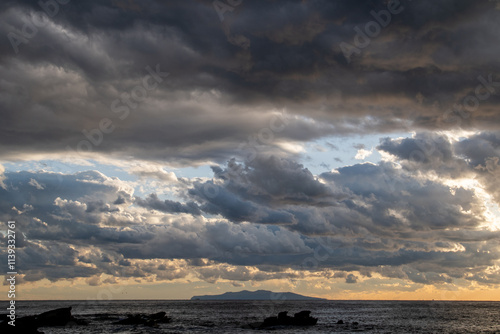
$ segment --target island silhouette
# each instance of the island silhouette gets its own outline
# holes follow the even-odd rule
[[[317,300],[327,300],[322,298],[311,297],[289,292],[274,292],[266,290],[262,290],[252,291],[245,290],[237,292],[227,292],[222,294],[216,295],[209,295],[193,296],[190,300],[310,300],[308,301]]]

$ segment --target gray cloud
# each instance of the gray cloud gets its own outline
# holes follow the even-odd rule
[[[195,215],[200,215],[201,211],[195,202],[189,202],[184,204],[170,200],[161,201],[156,194],[151,194],[144,200],[140,198],[136,198],[135,203],[143,207],[149,208],[165,212],[180,213],[189,213]]]
[[[357,281],[358,277],[352,274],[348,274],[350,275],[347,275],[345,282],[347,283],[354,284],[352,283],[357,283]]]
[[[474,178],[482,183],[488,193],[492,195],[499,204],[500,202],[500,194],[498,190],[499,175],[498,161],[500,157],[500,142],[497,132],[491,132],[485,131],[457,141],[452,142],[446,137],[430,133],[419,133],[413,138],[408,138],[400,140],[383,139],[377,148],[393,155],[402,160],[403,166],[408,170],[425,170],[437,173],[443,177],[460,178]]]
[[[293,278],[289,272],[280,274],[284,268],[319,271],[332,269],[342,271],[358,271],[364,275],[377,272],[394,277],[381,267],[404,268],[400,276],[418,283],[432,284],[458,278],[494,282],[482,273],[499,258],[498,233],[480,228],[486,222],[473,191],[461,188],[453,190],[437,182],[422,179],[388,163],[352,165],[315,177],[303,166],[292,161],[274,157],[261,158],[243,165],[231,159],[227,166],[213,167],[214,179],[206,182],[190,181],[192,188],[186,192],[186,204],[169,200],[161,200],[153,193],[145,199],[136,198],[116,179],[111,179],[98,172],[84,172],[70,175],[42,172],[5,173],[7,190],[0,188],[0,199],[5,217],[15,217],[26,236],[24,251],[27,257],[22,271],[27,280],[37,280],[47,276],[51,281],[66,277],[91,277],[100,272],[115,276],[140,277],[157,274],[159,279],[172,279],[185,277],[189,271],[195,270],[202,279],[209,281],[224,279],[235,281]],[[189,259],[195,261],[183,268],[169,269],[146,263],[155,259]],[[251,275],[215,267],[220,264],[239,266],[268,266],[269,274],[255,273]],[[51,259],[47,249],[39,248],[38,243],[58,245],[61,258]],[[203,189],[206,184],[217,185],[218,193],[216,197],[207,196]],[[30,185],[31,179],[44,184],[44,189],[37,189]],[[93,255],[82,255],[81,250],[90,247],[96,250]],[[24,209],[17,213],[8,210],[14,206]],[[311,262],[316,252],[322,261]],[[150,214],[141,207],[163,213]],[[226,220],[206,217],[221,215]],[[52,265],[59,265],[58,270],[52,271]],[[121,195],[124,200],[113,204]]]
[[[240,156],[239,144],[268,125],[271,110],[286,108],[291,115],[298,115],[279,135],[282,140],[306,141],[325,136],[359,132],[392,132],[418,128],[425,129],[447,128],[454,125],[439,121],[454,103],[459,103],[480,84],[476,77],[492,75],[492,81],[497,82],[498,11],[493,2],[471,2],[452,0],[443,3],[402,1],[404,11],[392,18],[390,25],[371,41],[368,52],[362,52],[348,65],[339,47],[340,42],[352,42],[355,34],[353,28],[374,20],[370,12],[384,10],[385,2],[355,3],[340,0],[298,4],[291,2],[245,4],[222,26],[210,2],[190,1],[181,3],[148,1],[131,7],[118,2],[88,2],[67,4],[25,44],[20,44],[17,56],[7,42],[0,50],[1,73],[5,80],[0,86],[5,93],[0,99],[3,120],[0,138],[2,156],[12,158],[22,153],[45,152],[65,153],[68,145],[74,149],[87,137],[81,132],[97,129],[102,118],[109,118],[115,128],[112,133],[103,134],[102,143],[95,131],[93,151],[185,164],[204,161],[222,162],[233,156]],[[36,2],[22,1],[0,7],[1,34],[21,33],[22,23],[42,11]],[[146,66],[154,67],[171,73],[142,102],[119,102],[120,113],[110,105],[124,93],[129,93],[148,73]],[[461,126],[490,128],[498,121],[494,109],[499,102],[496,83],[490,96],[468,117],[461,117]],[[124,120],[119,118],[127,108],[130,113]]]

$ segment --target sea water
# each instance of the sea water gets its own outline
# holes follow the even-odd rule
[[[353,332],[374,333],[500,333],[500,302],[423,301],[215,301],[130,300],[126,301],[16,301],[17,316],[33,315],[57,308],[71,306],[73,316],[89,321],[89,326],[39,328],[47,334],[56,333],[267,333],[349,333]],[[244,324],[262,321],[269,316],[275,316],[282,311],[288,311],[290,316],[302,310],[311,310],[311,316],[318,318],[317,326],[301,328],[284,328],[271,331],[243,329]],[[153,314],[164,310],[173,322],[166,324],[160,324],[159,329],[142,326],[118,325],[112,323],[124,318],[129,314],[142,313]],[[340,319],[344,324],[338,324]]]

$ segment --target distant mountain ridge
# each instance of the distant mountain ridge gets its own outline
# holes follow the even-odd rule
[[[223,294],[217,295],[211,295],[193,296],[190,300],[272,300],[276,301],[278,300],[282,301],[287,300],[325,300],[327,299],[305,296],[289,292],[274,292],[265,290],[261,290],[253,291],[244,290],[237,292],[227,292]]]

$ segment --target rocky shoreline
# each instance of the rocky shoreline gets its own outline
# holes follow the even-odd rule
[[[12,333],[33,334],[44,334],[39,329],[45,327],[65,327],[86,326],[90,324],[85,320],[74,317],[71,313],[72,307],[68,307],[51,310],[37,315],[21,317],[15,320],[15,326],[9,325],[7,315],[0,316],[0,332],[8,334]],[[295,313],[293,317],[289,316],[287,311],[281,312],[276,316],[267,317],[261,322],[250,323],[241,327],[247,329],[277,329],[298,326],[302,327],[309,326],[313,326],[317,324],[318,319],[310,316],[311,311],[306,310]],[[133,326],[135,327],[140,326],[157,328],[163,323],[170,323],[172,320],[164,311],[151,314],[137,313],[139,314],[127,314],[126,317],[113,322],[116,325]],[[105,319],[110,319],[106,315]]]
[[[44,334],[38,329],[42,327],[65,327],[86,326],[90,324],[82,319],[75,318],[71,313],[72,307],[66,307],[44,312],[38,315],[21,317],[15,320],[15,326],[9,325],[7,315],[2,315],[0,319],[0,333],[40,334]],[[152,314],[128,314],[126,318],[118,320],[113,324],[120,325],[131,325],[136,326],[141,325],[149,327],[159,327],[159,323],[169,323],[172,319],[167,316],[165,312],[160,312]]]

